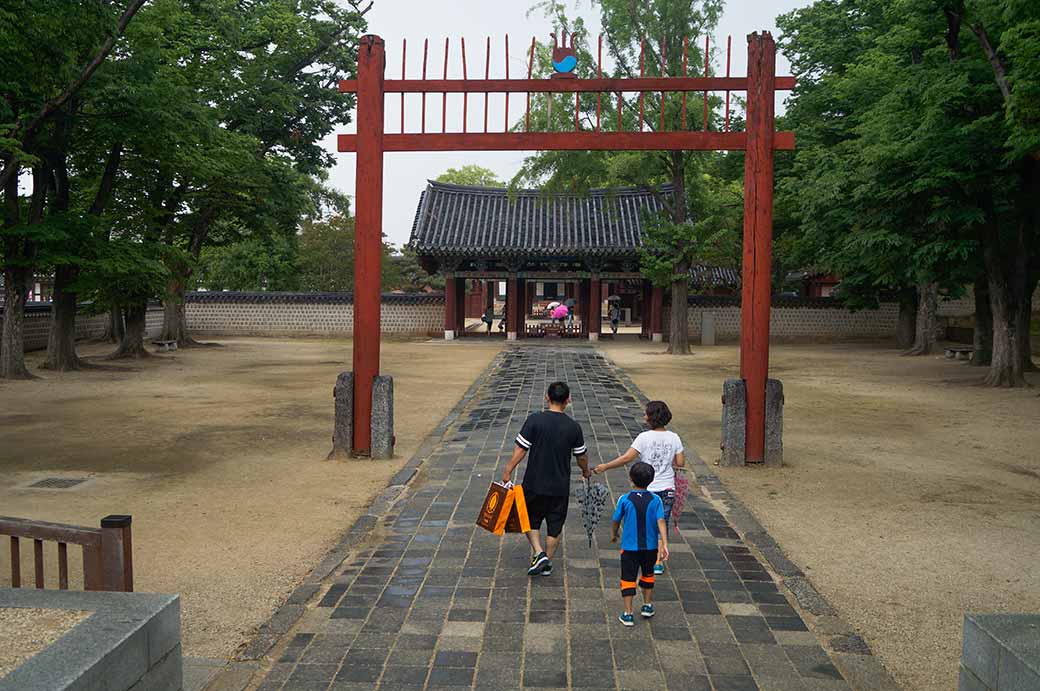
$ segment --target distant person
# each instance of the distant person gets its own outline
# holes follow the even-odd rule
[[[646,489],[655,478],[654,468],[647,463],[635,462],[628,473],[634,490],[620,497],[612,518],[612,542],[617,542],[622,529],[620,562],[621,572],[620,582],[624,608],[618,619],[626,628],[634,625],[633,604],[637,583],[643,594],[643,604],[640,611],[641,616],[648,619],[654,616],[655,611],[652,599],[655,577],[655,564],[668,559],[667,528],[663,503],[658,495]]]
[[[487,334],[490,335],[492,331],[493,325],[494,311],[493,306],[488,306],[485,311],[481,319],[487,327]]]
[[[608,313],[611,329],[613,334],[617,335],[621,314],[621,310],[616,304],[612,303]]]
[[[513,453],[502,474],[502,483],[508,483],[516,466],[529,454],[522,484],[531,528],[526,534],[533,552],[527,574],[549,576],[552,571],[552,558],[556,551],[567,515],[570,491],[571,457],[575,458],[584,478],[591,476],[588,466],[587,450],[580,425],[564,412],[570,403],[570,390],[566,383],[558,381],[549,385],[546,395],[548,409],[529,415],[516,438]],[[546,524],[546,542],[543,550],[540,531],[543,520]]]
[[[648,488],[662,500],[665,524],[670,520],[671,512],[675,499],[675,469],[685,467],[684,447],[678,435],[666,428],[672,417],[670,410],[664,401],[650,401],[645,408],[645,420],[650,429],[639,434],[625,453],[610,462],[598,465],[594,469],[595,474],[599,474],[613,468],[623,466],[637,459],[652,466],[655,473]],[[664,573],[664,564],[660,561],[654,565],[654,573],[659,575]]]

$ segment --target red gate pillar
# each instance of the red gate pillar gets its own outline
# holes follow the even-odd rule
[[[463,337],[466,333],[465,323],[466,317],[466,310],[468,291],[467,280],[459,277],[456,281],[455,294],[456,292],[456,309],[455,318],[456,316],[455,331],[456,337]]]
[[[650,314],[650,336],[652,342],[663,342],[663,317],[664,295],[664,287],[652,286],[650,293],[651,297]]]
[[[589,282],[589,292],[590,296],[589,305],[589,318],[588,339],[591,341],[598,341],[601,330],[602,317],[601,313],[602,307],[602,292],[601,283],[598,273],[592,273]]]
[[[367,456],[371,451],[372,384],[379,373],[380,347],[380,295],[382,247],[383,128],[384,122],[384,73],[385,65],[384,42],[379,36],[367,35],[360,39],[358,66],[357,119],[355,265],[353,355],[353,453]]]
[[[747,141],[746,147],[744,231],[743,242],[740,370],[747,390],[745,461],[763,461],[765,454],[765,410],[768,369],[771,290],[772,214],[773,203],[774,161],[773,139],[774,133],[775,42],[768,32],[748,35]]]

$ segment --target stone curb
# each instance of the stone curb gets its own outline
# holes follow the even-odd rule
[[[899,691],[900,687],[888,671],[873,654],[866,642],[848,623],[844,621],[800,569],[791,561],[750,510],[724,486],[722,481],[694,451],[687,455],[697,480],[708,492],[711,498],[724,504],[728,510],[726,517],[745,542],[754,547],[774,571],[802,609],[815,616],[813,629],[817,636],[826,640],[824,647],[854,690],[859,691]],[[608,364],[616,370],[618,377],[643,406],[650,401],[623,369],[614,362],[605,352],[599,351]]]
[[[358,518],[287,599],[257,631],[253,638],[236,657],[237,662],[260,660],[273,648],[281,637],[293,627],[306,611],[306,604],[320,591],[322,582],[329,577],[356,547],[369,537],[382,515],[393,506],[416,474],[421,465],[430,455],[488,379],[491,373],[500,365],[503,351],[500,351],[474,381],[452,409],[426,437],[406,465],[391,478],[387,487],[373,499],[366,512]]]

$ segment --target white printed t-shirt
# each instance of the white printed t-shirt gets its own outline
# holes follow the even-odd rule
[[[659,431],[649,430],[639,434],[630,446],[640,453],[640,460],[649,464],[655,469],[654,481],[649,485],[648,490],[656,492],[675,488],[675,477],[673,463],[675,455],[683,451],[683,445],[678,435],[669,430]]]

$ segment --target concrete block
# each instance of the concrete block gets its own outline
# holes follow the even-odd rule
[[[966,668],[983,684],[992,689],[997,689],[998,669],[1000,653],[998,644],[989,633],[980,627],[976,619],[967,613],[964,618],[961,666]]]
[[[348,371],[339,374],[333,391],[334,397],[334,415],[333,448],[329,455],[329,459],[346,457],[351,453],[353,441],[353,373]]]
[[[183,687],[183,664],[181,648],[179,644],[148,670],[134,686],[130,687],[129,691],[180,691]]]
[[[371,457],[377,459],[392,458],[395,440],[394,435],[393,377],[386,375],[377,375],[373,384],[373,398],[371,428]]]
[[[783,466],[783,416],[784,398],[782,382],[776,379],[768,379],[766,388],[765,453],[764,462],[766,466],[777,467]]]
[[[716,345],[715,319],[713,314],[708,312],[702,312],[701,317],[701,346],[712,346]]]
[[[959,667],[959,674],[957,691],[996,691],[991,687],[987,686],[962,664]]]
[[[1040,688],[1040,614],[979,614],[969,613],[965,615],[961,666],[987,688],[996,691],[1022,691]]]
[[[155,665],[159,660],[167,656],[172,650],[180,645],[181,622],[180,615],[180,603],[179,599],[170,603],[150,619],[146,627],[149,666]]]
[[[746,390],[744,379],[729,379],[724,382],[722,424],[722,452],[721,465],[730,467],[743,466],[745,462]]]

